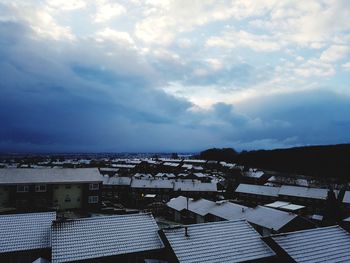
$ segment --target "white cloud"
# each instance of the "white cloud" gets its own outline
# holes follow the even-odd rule
[[[342,64],[342,68],[347,71],[350,71],[350,62]]]
[[[116,3],[101,1],[97,3],[97,12],[93,20],[97,23],[101,23],[106,22],[114,18],[126,13],[126,10],[124,6],[120,4]]]
[[[216,47],[231,48],[246,47],[256,51],[264,51],[268,52],[275,51],[279,50],[281,47],[277,40],[267,35],[263,35],[253,34],[242,30],[238,31],[233,29],[224,32],[221,36],[215,37],[210,37],[205,44],[209,47]]]
[[[320,60],[328,62],[334,62],[340,60],[345,57],[350,50],[350,48],[349,46],[341,45],[333,45],[329,47],[329,48],[322,52],[321,57],[320,55]]]
[[[68,1],[64,0],[48,0],[47,2],[49,6],[50,7],[66,11],[70,11],[84,8],[87,6],[86,2],[82,0],[72,0]]]
[[[135,45],[134,41],[131,37],[127,32],[122,32],[114,30],[110,28],[105,28],[105,29],[96,33],[96,40],[100,42],[108,40],[108,41],[112,41],[119,44],[133,46]]]

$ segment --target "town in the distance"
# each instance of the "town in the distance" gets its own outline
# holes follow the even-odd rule
[[[27,155],[5,154],[0,159],[0,262],[48,263],[69,262],[133,262],[156,263],[192,262],[350,262],[350,182],[343,179],[332,180],[294,173],[288,173],[239,164],[220,157],[211,159],[197,154],[89,154]]]

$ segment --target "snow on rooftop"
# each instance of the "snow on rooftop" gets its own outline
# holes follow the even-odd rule
[[[103,181],[103,185],[114,185],[125,186],[129,186],[131,183],[131,178],[129,177],[118,177],[115,176],[111,177],[103,177],[106,179]]]
[[[155,250],[163,248],[163,244],[158,235],[158,227],[152,215],[150,214],[134,214],[130,215],[98,217],[65,221],[53,224],[52,229],[52,263],[61,262],[67,262],[105,257],[145,251]]]
[[[241,184],[236,188],[236,192],[240,193],[253,194],[260,195],[277,197],[280,188],[278,187],[265,186],[261,185],[245,184]]]
[[[328,193],[328,189],[314,188],[310,188],[306,187],[296,186],[282,185],[280,188],[279,195],[291,196],[298,197],[309,198],[326,200],[327,198]]]
[[[343,203],[350,204],[350,191],[345,191],[345,193],[343,199]]]
[[[217,184],[215,183],[208,183],[196,182],[185,180],[181,180],[183,181],[175,181],[174,186],[174,191],[202,192],[217,192]]]
[[[256,260],[270,257],[276,255],[261,239],[260,235],[244,220],[238,220],[236,221],[224,221],[211,223],[188,225],[187,230],[188,236],[185,235],[185,227],[166,229],[162,230],[166,239],[167,239],[179,262],[183,263],[196,262],[240,262],[252,260]]]
[[[333,226],[329,227],[325,227],[307,230],[292,232],[274,236],[272,236],[273,240],[296,262],[300,263],[323,262],[327,263],[344,262],[350,262],[350,234],[340,227],[338,226]]]
[[[278,201],[268,204],[265,205],[266,207],[275,208],[281,209],[289,211],[295,211],[306,207],[304,206],[292,204],[288,202]]]
[[[199,215],[204,216],[208,214],[211,214],[226,220],[240,219],[243,218],[246,213],[250,208],[240,205],[226,201],[214,202],[209,200],[203,199],[194,200],[191,198],[188,199],[188,210]],[[187,197],[180,196],[172,199],[167,203],[167,206],[175,210],[180,211],[187,209]]]
[[[48,168],[44,169],[18,168],[10,168],[8,169],[0,169],[0,184],[24,184],[47,183],[62,183],[95,182],[102,182],[103,177],[97,168],[70,168],[54,169]]]
[[[48,248],[50,247],[50,228],[52,223],[56,218],[56,212],[45,212],[41,213],[30,213],[22,214],[0,215],[0,253],[12,252],[19,251],[39,249]]]
[[[163,163],[164,166],[177,167],[181,164],[178,163],[166,162]]]
[[[134,188],[156,188],[173,189],[173,187],[174,181],[170,179],[165,180],[159,179],[132,179],[131,183],[131,187]]]
[[[297,217],[297,215],[290,213],[271,208],[262,206],[258,206],[248,211],[245,216],[248,222],[261,226],[268,229],[272,229],[276,231],[278,231]]]
[[[254,178],[261,178],[265,173],[262,171],[247,171],[249,172],[245,173],[246,176]]]

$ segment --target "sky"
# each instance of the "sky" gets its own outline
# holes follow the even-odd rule
[[[191,0],[133,0],[125,1],[97,0],[93,1],[73,0],[28,1],[24,0],[0,0],[0,152],[192,152],[214,147],[230,147],[240,150],[284,148],[307,145],[350,143],[350,0],[311,0],[305,1],[273,0]]]

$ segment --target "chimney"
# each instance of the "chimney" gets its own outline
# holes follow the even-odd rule
[[[185,237],[189,237],[188,231],[188,227],[186,225],[185,227]]]

